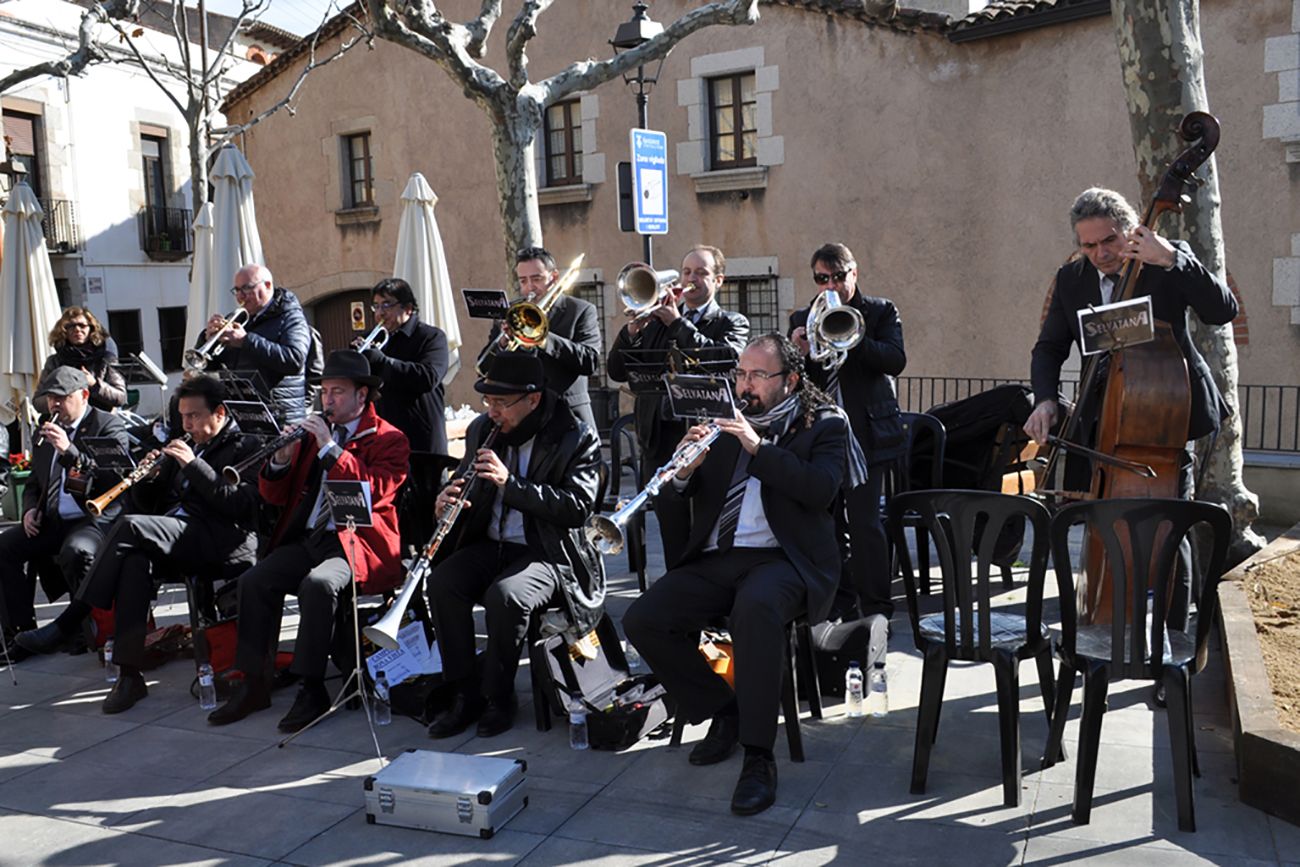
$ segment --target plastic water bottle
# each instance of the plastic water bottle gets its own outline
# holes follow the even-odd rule
[[[109,683],[116,683],[119,676],[119,668],[113,657],[114,647],[114,640],[110,637],[106,642],[103,649],[104,657],[105,679]]]
[[[850,661],[845,677],[846,715],[850,718],[859,718],[864,716],[863,704],[864,700],[864,680],[863,673],[857,661]]]
[[[879,661],[874,664],[870,674],[867,708],[872,717],[879,718],[886,717],[888,710],[887,681],[884,661]]]
[[[587,710],[585,705],[580,697],[570,697],[569,702],[569,739],[571,750],[589,750]]]
[[[217,699],[215,687],[214,672],[212,666],[207,663],[202,663],[198,669],[199,699],[200,708],[204,710],[214,710],[217,705]]]
[[[377,671],[374,687],[374,700],[372,708],[373,719],[376,725],[385,726],[390,724],[392,719],[391,712],[389,685],[384,671]]]
[[[873,669],[876,663],[886,661],[888,633],[888,620],[882,613],[868,617],[869,624],[868,655],[866,665],[867,670]]]
[[[648,668],[643,658],[631,643],[625,640],[623,645],[624,655],[627,663],[629,675],[633,676],[646,673]]]

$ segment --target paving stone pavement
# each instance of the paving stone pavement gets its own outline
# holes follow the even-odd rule
[[[776,806],[753,818],[732,817],[727,806],[741,760],[710,768],[690,767],[685,754],[705,727],[688,727],[683,748],[648,740],[621,754],[570,751],[563,724],[543,734],[534,728],[526,659],[517,682],[523,706],[513,731],[487,741],[469,735],[434,743],[416,722],[400,717],[377,732],[386,757],[412,747],[527,759],[531,804],[490,841],[366,824],[362,780],[379,769],[363,714],[345,710],[285,748],[278,748],[275,726],[293,695],[277,693],[273,709],[223,729],[211,729],[189,692],[193,666],[181,659],[148,674],[150,696],[127,713],[107,718],[98,709],[108,687],[92,656],[55,655],[15,665],[17,686],[0,670],[0,865],[509,865],[644,865],[688,867],[717,864],[1057,864],[1082,860],[1102,864],[1300,864],[1300,830],[1238,802],[1221,658],[1215,648],[1208,669],[1196,677],[1196,733],[1203,775],[1196,783],[1197,833],[1177,831],[1166,715],[1149,704],[1149,684],[1115,683],[1103,728],[1092,823],[1072,824],[1073,760],[1038,771],[1046,729],[1033,664],[1021,667],[1023,796],[1019,808],[1002,806],[994,676],[990,666],[953,664],[947,681],[943,718],[924,795],[908,794],[921,665],[896,584],[899,611],[893,619],[888,668],[890,712],[885,719],[850,720],[834,705],[821,721],[802,716],[807,762],[790,763],[783,734],[777,740],[780,784]],[[621,557],[610,559],[610,611],[619,619],[637,593],[637,582]],[[184,597],[167,587],[159,600],[160,623],[184,620]],[[1081,690],[1077,688],[1065,745],[1074,750]],[[651,522],[651,577],[662,572],[657,532]],[[1023,575],[1002,599],[1008,604],[1024,601]],[[43,623],[61,608],[44,604],[38,613]],[[293,612],[284,620],[287,639],[297,618]]]

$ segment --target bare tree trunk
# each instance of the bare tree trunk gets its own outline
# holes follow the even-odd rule
[[[1175,133],[1184,114],[1195,110],[1208,111],[1199,25],[1199,0],[1112,0],[1112,11],[1144,202],[1150,200],[1164,171],[1186,144]],[[1234,411],[1214,444],[1197,498],[1225,504],[1234,516],[1234,538],[1230,559],[1237,562],[1262,547],[1264,541],[1250,526],[1258,516],[1258,497],[1245,487],[1242,472],[1241,419],[1237,412],[1237,354],[1231,325],[1210,327],[1191,317],[1193,339],[1212,370],[1219,388]],[[1217,171],[1213,157],[1199,172],[1205,183],[1179,219],[1181,234],[1207,268],[1224,280],[1226,274]],[[1207,440],[1199,448],[1202,459],[1211,446]]]
[[[493,127],[493,142],[498,188],[500,214],[504,233],[505,275],[507,289],[514,280],[515,253],[522,248],[542,245],[542,230],[537,196],[536,169],[534,155],[534,137],[541,124],[541,104],[525,105],[527,98],[522,94],[516,97],[514,110],[505,116],[496,118]]]

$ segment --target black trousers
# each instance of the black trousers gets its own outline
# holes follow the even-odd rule
[[[886,534],[880,517],[880,499],[884,477],[889,468],[890,463],[879,463],[869,467],[867,481],[848,492],[845,502],[851,551],[848,564],[853,586],[859,598],[860,609],[863,616],[878,614],[892,617],[894,610],[892,595],[892,571]]]
[[[285,594],[297,595],[300,615],[291,670],[305,678],[323,679],[327,667],[338,605],[352,588],[353,577],[338,534],[322,529],[309,536],[281,545],[241,576],[239,583],[239,612],[236,667],[249,676],[269,676],[272,666]]]
[[[427,582],[428,601],[442,658],[445,680],[461,684],[467,690],[474,689],[476,644],[472,611],[474,604],[481,603],[486,610],[487,644],[483,655],[481,680],[477,685],[483,698],[502,700],[513,694],[515,676],[532,612],[545,606],[557,591],[557,576],[552,566],[537,559],[536,552],[524,545],[485,540],[461,547],[433,570]]]
[[[740,743],[771,750],[776,739],[785,649],[785,625],[807,611],[806,589],[802,579],[780,549],[733,548],[727,552],[711,552],[669,571],[632,604],[622,621],[627,636],[679,704],[679,710],[692,724],[712,717],[735,697],[738,705]],[[734,649],[734,692],[711,668],[698,648],[701,630],[712,620],[726,615]]]
[[[71,594],[75,594],[88,572],[108,528],[109,522],[88,517],[72,520],[48,516],[42,521],[38,535],[28,538],[21,524],[10,527],[0,533],[0,586],[3,604],[0,608],[0,623],[12,632],[36,627],[34,599],[36,584],[35,570],[27,567],[30,562],[45,557],[53,557]]]
[[[93,607],[104,609],[114,606],[114,658],[122,664],[139,667],[143,662],[149,605],[156,592],[156,572],[177,577],[224,564],[227,560],[252,562],[252,550],[245,547],[236,558],[218,545],[206,521],[178,516],[125,515],[113,523],[77,597]]]

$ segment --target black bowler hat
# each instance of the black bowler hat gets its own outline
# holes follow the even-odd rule
[[[537,393],[541,391],[544,381],[544,376],[541,362],[534,354],[522,352],[512,351],[498,354],[493,360],[486,376],[475,383],[474,387],[477,392],[489,395],[505,395]]]
[[[320,376],[312,378],[315,384],[326,379],[348,379],[358,384],[374,389],[382,385],[382,379],[371,374],[370,366],[365,356],[356,350],[346,349],[330,352]]]

